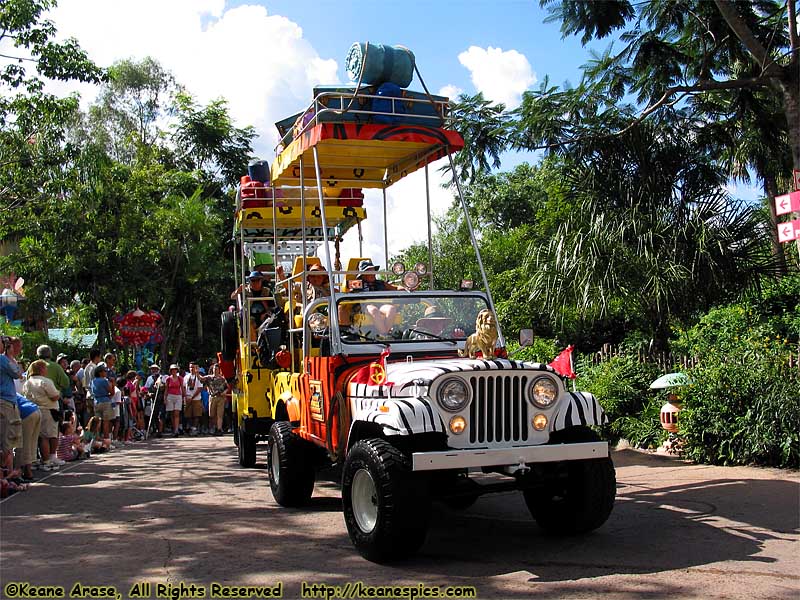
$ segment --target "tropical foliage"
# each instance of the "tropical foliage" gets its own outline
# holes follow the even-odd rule
[[[247,166],[254,130],[234,126],[223,99],[202,107],[155,60],[121,61],[104,72],[91,63],[74,40],[56,45],[52,40],[56,30],[40,16],[54,2],[12,0],[0,6],[0,25],[21,53],[29,52],[37,69],[26,72],[30,60],[10,61],[0,77],[5,93],[0,95],[0,212],[0,237],[15,250],[0,261],[0,272],[18,272],[28,279],[26,313],[35,320],[64,305],[76,305],[79,312],[91,311],[103,347],[112,346],[114,316],[137,305],[162,312],[165,337],[159,353],[165,357],[179,357],[184,343],[189,343],[192,354],[212,356],[217,346],[216,332],[219,312],[232,286],[224,244],[232,216],[228,191]],[[83,114],[75,98],[59,99],[43,93],[41,77],[73,79],[102,83],[97,100]]]

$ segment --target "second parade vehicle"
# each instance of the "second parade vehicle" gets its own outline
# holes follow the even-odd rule
[[[547,532],[566,534],[584,533],[602,525],[611,513],[615,496],[615,473],[607,445],[591,428],[605,423],[604,411],[592,394],[568,391],[557,373],[547,365],[509,360],[467,210],[463,211],[480,271],[484,292],[461,285],[458,290],[434,290],[432,251],[428,247],[429,262],[380,269],[370,256],[349,257],[345,268],[338,264],[338,236],[326,219],[340,189],[383,189],[385,225],[386,189],[413,171],[424,169],[434,160],[447,157],[454,172],[451,154],[464,146],[460,135],[447,127],[448,99],[397,88],[382,94],[381,85],[363,85],[317,89],[308,109],[278,124],[284,138],[271,171],[272,187],[300,189],[300,212],[320,221],[320,228],[301,227],[294,242],[305,248],[310,236],[324,249],[336,244],[336,258],[323,251],[318,259],[327,276],[326,295],[301,293],[288,313],[297,316],[288,329],[291,363],[283,372],[288,384],[272,392],[273,413],[286,416],[274,419],[269,430],[268,468],[273,496],[281,506],[302,506],[311,498],[318,470],[334,465],[340,467],[344,518],[351,541],[364,557],[378,562],[409,556],[422,546],[429,525],[431,501],[440,500],[454,507],[467,507],[483,493],[520,490],[534,519]],[[309,289],[310,269],[295,273],[302,290]],[[403,201],[418,210],[411,197]]]

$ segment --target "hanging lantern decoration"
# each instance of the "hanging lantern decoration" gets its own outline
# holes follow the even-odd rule
[[[161,330],[163,318],[158,311],[153,310],[145,312],[138,308],[123,315],[116,315],[114,319],[118,332],[115,341],[121,346],[128,346],[139,347],[156,345],[164,339]]]

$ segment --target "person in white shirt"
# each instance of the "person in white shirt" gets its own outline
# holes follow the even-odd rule
[[[53,382],[45,376],[47,369],[47,363],[40,359],[33,362],[30,366],[30,375],[23,385],[23,395],[40,407],[41,416],[40,435],[40,447],[43,465],[51,468],[60,466],[66,463],[56,456],[58,441],[58,421],[56,417],[59,407],[58,400],[61,394]]]
[[[186,418],[191,424],[190,435],[196,435],[200,424],[200,420],[203,415],[203,407],[201,394],[203,389],[203,385],[199,371],[199,366],[193,362],[189,366],[189,371],[184,378],[184,387],[186,395],[184,405],[184,414]]]

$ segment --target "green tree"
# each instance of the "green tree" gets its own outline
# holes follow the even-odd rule
[[[663,345],[669,337],[672,319],[685,320],[749,286],[757,286],[761,275],[775,271],[763,243],[765,225],[754,208],[732,200],[720,191],[723,174],[716,170],[711,156],[703,156],[683,127],[670,128],[668,123],[642,124],[622,136],[598,144],[570,168],[566,181],[575,208],[546,244],[529,246],[528,278],[531,297],[540,300],[553,318],[568,306],[575,306],[590,318],[606,316],[624,302],[628,314],[638,317],[641,327]]]
[[[43,91],[46,79],[71,80],[98,82],[103,79],[103,72],[92,62],[74,39],[55,42],[56,29],[51,22],[43,18],[43,13],[55,5],[55,0],[6,0],[0,4],[0,42],[6,50],[0,54],[0,238],[7,239],[15,234],[17,222],[11,211],[30,202],[44,202],[54,192],[48,184],[59,172],[63,163],[69,160],[71,149],[65,142],[65,131],[76,116],[77,102],[75,97],[59,98]]]
[[[158,144],[163,144],[163,132],[160,128],[158,121],[169,113],[179,89],[172,74],[168,72],[153,58],[147,57],[140,61],[125,60],[114,63],[108,70],[108,78],[97,99],[89,109],[88,120],[92,139],[103,145],[109,155],[119,162],[130,164],[140,158],[147,160],[147,153],[152,152]]]
[[[28,307],[47,311],[75,304],[84,316],[89,308],[104,347],[113,347],[114,316],[138,306],[160,310],[165,319],[165,338],[159,353],[166,358],[212,356],[219,340],[204,333],[217,331],[219,311],[224,308],[231,289],[225,252],[233,214],[228,182],[246,169],[253,129],[234,127],[222,100],[203,108],[184,95],[185,104],[177,102],[177,83],[153,60],[127,62],[116,64],[89,115],[81,114],[74,99],[61,107],[62,120],[55,116],[39,122],[40,137],[27,143],[37,149],[47,140],[51,161],[26,180],[30,201],[17,204],[13,220],[0,222],[3,234],[15,233],[20,245],[3,263],[28,279]],[[13,181],[20,166],[13,164],[0,166],[0,181]],[[180,137],[163,124],[166,117],[176,127],[192,124]],[[186,158],[202,144],[205,153],[200,161]]]
[[[173,129],[172,139],[175,143],[179,165],[186,170],[200,170],[217,178],[226,186],[235,186],[242,174],[252,151],[252,141],[256,134],[253,127],[236,128],[227,110],[227,102],[223,99],[214,100],[205,107],[199,106],[190,95],[182,93],[177,96],[175,109],[177,121]]]
[[[800,40],[796,0],[716,0],[709,2],[698,0],[631,2],[623,0],[598,4],[569,0],[540,0],[550,11],[549,20],[560,21],[563,35],[580,35],[583,43],[617,34],[624,47],[618,53],[611,47],[587,66],[581,91],[587,90],[604,111],[634,96],[641,109],[635,122],[678,105],[690,119],[731,127],[737,131],[729,136],[715,128],[714,144],[741,166],[753,168],[764,185],[770,204],[777,190],[774,180],[788,176],[788,166],[800,169]],[[546,99],[539,98],[525,105],[519,119],[528,124],[541,117],[540,104],[548,104]],[[573,128],[573,135],[598,135],[590,130],[597,125],[591,121]],[[774,252],[780,260],[782,252],[776,246]],[[773,228],[778,223],[773,210],[772,218]]]

